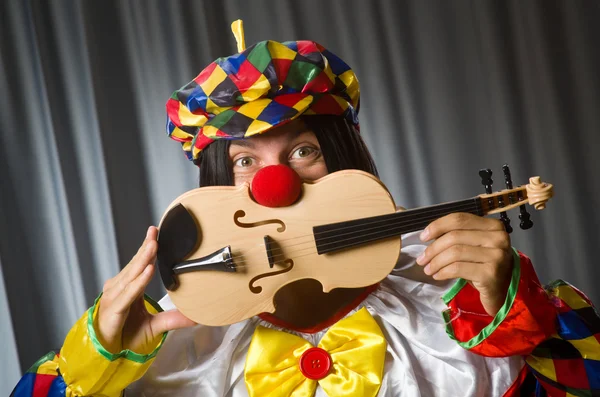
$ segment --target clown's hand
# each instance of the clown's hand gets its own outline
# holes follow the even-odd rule
[[[164,332],[176,329],[196,325],[193,321],[185,317],[177,310],[151,314],[146,309],[143,296],[145,289],[154,274],[154,263],[158,246],[156,239],[158,231],[156,227],[151,226],[142,245],[126,267],[117,275],[106,282],[103,289],[103,294],[100,299],[98,313],[95,324],[97,335],[102,345],[109,351],[114,354],[126,349],[142,354],[147,354],[157,345]]]
[[[417,260],[418,265],[425,266],[424,272],[437,280],[460,278],[467,280],[479,291],[481,302],[486,312],[494,317],[504,303],[510,282],[513,260],[510,238],[502,222],[496,219],[481,217],[467,213],[454,213],[441,218],[429,224],[421,235],[421,241],[435,240]]]

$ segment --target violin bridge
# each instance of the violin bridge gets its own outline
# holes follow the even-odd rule
[[[274,256],[272,252],[273,250],[273,241],[268,235],[264,235],[264,242],[268,260],[269,266],[271,268],[273,268],[275,263],[274,258]]]
[[[232,258],[230,245],[203,257],[186,261],[176,264],[173,268],[174,273],[178,274],[196,271],[207,270],[214,270],[226,272],[236,272],[236,267]]]

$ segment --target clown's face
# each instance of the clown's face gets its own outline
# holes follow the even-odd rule
[[[312,181],[327,175],[328,171],[320,149],[319,143],[314,133],[308,129],[302,120],[297,119],[291,122],[275,128],[265,133],[242,140],[230,141],[229,156],[233,165],[234,182],[236,186],[246,182],[251,183],[252,179],[257,171],[266,166],[283,164],[292,168],[299,174],[300,178],[306,181]]]

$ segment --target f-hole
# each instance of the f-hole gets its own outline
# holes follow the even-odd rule
[[[281,225],[275,230],[280,233],[285,231],[286,227],[282,220],[277,219],[273,219],[256,222],[246,223],[240,221],[239,219],[245,216],[245,211],[239,210],[234,213],[234,221],[237,226],[244,228],[248,228],[257,227],[269,224],[277,224]]]
[[[275,276],[281,274],[288,272],[292,269],[294,265],[293,260],[289,259],[285,259],[282,264],[290,265],[284,269],[278,271],[262,274],[255,277],[249,282],[249,288],[252,293],[257,294],[262,293],[262,287],[253,285],[257,281],[263,278]]]

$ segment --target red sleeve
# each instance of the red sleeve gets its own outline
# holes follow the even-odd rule
[[[515,249],[512,276],[506,299],[500,311],[493,317],[486,313],[480,301],[479,292],[463,279],[459,280],[449,292],[442,298],[449,308],[443,313],[448,335],[464,348],[483,356],[500,357],[529,354],[538,345],[556,331],[556,311],[543,287],[539,282],[529,258]]]

